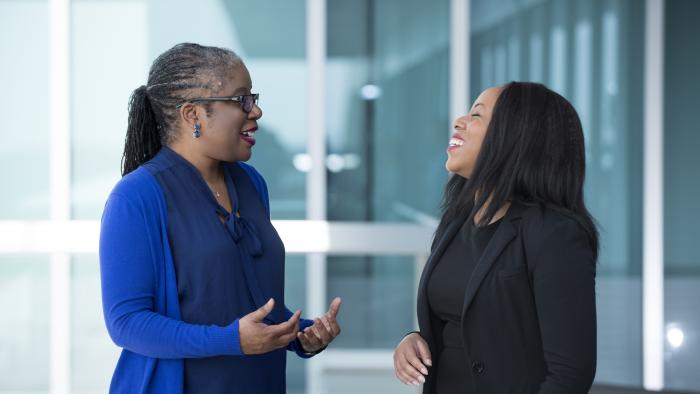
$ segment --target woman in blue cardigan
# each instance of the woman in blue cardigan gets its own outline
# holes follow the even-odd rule
[[[284,246],[271,223],[266,183],[253,167],[242,163],[250,158],[261,111],[248,71],[238,55],[227,49],[180,43],[159,56],[150,68],[147,85],[136,88],[130,100],[128,128],[122,165],[123,176],[110,195],[103,213],[100,241],[100,259],[103,306],[108,333],[123,350],[111,382],[110,392],[147,393],[285,393],[286,350],[307,358],[323,350],[341,331],[336,319],[341,299],[332,301],[328,312],[315,320],[301,319],[301,312],[287,309],[284,302]]]

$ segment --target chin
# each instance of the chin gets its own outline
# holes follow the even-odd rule
[[[250,159],[252,153],[250,150],[242,149],[239,147],[233,147],[220,152],[216,156],[217,159],[224,162],[231,162],[246,161]]]
[[[252,152],[249,150],[246,152],[242,153],[238,155],[234,161],[242,161],[244,162],[249,160],[252,156]]]
[[[251,152],[248,152],[244,153],[240,153],[236,155],[232,156],[230,161],[248,161],[252,155]]]
[[[455,164],[455,163],[448,159],[446,163],[445,164],[445,168],[450,172],[455,173],[459,172],[460,168],[460,166]]]

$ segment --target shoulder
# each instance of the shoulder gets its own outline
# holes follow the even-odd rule
[[[119,194],[125,196],[134,196],[141,195],[148,192],[156,183],[155,177],[142,166],[131,172],[120,179],[112,190],[112,194]]]
[[[553,208],[540,205],[521,205],[522,218],[523,224],[523,229],[529,233],[542,235],[547,234],[556,229],[561,230],[565,229],[570,231],[586,233],[584,229],[573,214]]]
[[[137,206],[148,207],[152,207],[161,203],[162,199],[162,192],[154,176],[145,168],[142,166],[128,174],[118,181],[109,196],[110,199],[119,198]]]
[[[586,229],[573,214],[564,211],[542,206],[528,206],[522,208],[521,215],[522,222],[520,227],[522,239],[528,256],[534,261],[537,257],[547,253],[554,254],[584,254],[588,256],[595,256],[595,251],[590,242]]]
[[[588,234],[582,223],[576,217],[573,213],[568,212],[554,208],[538,205],[530,205],[526,206],[521,206],[521,216],[522,222],[520,228],[522,237],[526,244],[531,249],[538,249],[543,246],[555,243],[560,244],[569,244],[583,242],[588,243]]]

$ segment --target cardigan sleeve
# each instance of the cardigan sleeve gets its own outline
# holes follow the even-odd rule
[[[566,219],[559,222],[543,234],[533,260],[533,290],[540,327],[545,362],[547,370],[545,379],[539,389],[539,394],[570,393],[588,393],[594,379],[596,367],[596,351],[595,254],[582,227],[574,220]]]
[[[189,324],[156,312],[157,308],[155,304],[158,290],[157,259],[163,258],[162,242],[160,224],[146,219],[143,206],[129,200],[126,195],[112,193],[107,202],[102,219],[99,249],[103,308],[107,329],[112,339],[117,345],[135,353],[157,358],[192,358],[225,355],[242,355],[237,320],[226,326]]]

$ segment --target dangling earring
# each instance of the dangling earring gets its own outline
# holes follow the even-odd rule
[[[195,139],[200,138],[201,134],[201,126],[199,123],[195,123],[194,126],[193,136]]]

